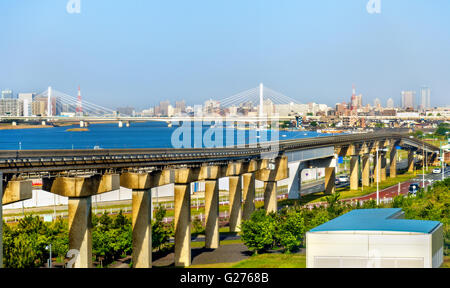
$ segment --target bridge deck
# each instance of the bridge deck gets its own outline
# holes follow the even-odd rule
[[[329,146],[340,147],[369,141],[396,140],[402,140],[410,148],[432,152],[439,150],[437,147],[411,138],[404,134],[394,133],[371,133],[369,134],[355,134],[288,140],[251,145],[223,148],[172,149],[107,149],[85,150],[26,150],[0,151],[0,171],[4,173],[23,173],[53,171],[64,171],[76,169],[82,170],[93,169],[117,169],[133,167],[154,167],[174,165],[198,165],[204,163],[225,163],[231,161],[267,158],[277,156],[289,152]]]

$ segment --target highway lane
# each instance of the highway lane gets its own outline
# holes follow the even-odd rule
[[[396,185],[379,191],[379,195],[380,199],[387,198],[392,198],[399,195],[407,195],[409,192],[409,188],[410,184],[414,183],[418,183],[421,188],[426,187],[433,184],[433,182],[442,180],[442,174],[431,174],[425,175],[425,186],[423,186],[423,179],[422,174],[418,174],[415,178],[402,183],[400,183],[400,190],[398,185]],[[346,201],[357,200],[363,200],[363,201],[367,200],[372,199],[376,200],[376,192],[365,196],[350,199],[346,199]],[[448,166],[445,170],[445,178],[450,177],[450,169]]]

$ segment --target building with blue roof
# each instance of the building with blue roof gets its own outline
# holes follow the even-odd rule
[[[437,221],[411,220],[404,219],[404,212],[399,208],[388,208],[386,209],[356,209],[310,230],[306,235],[307,268],[320,267],[326,268],[349,267],[360,268],[364,267],[403,268],[409,267],[413,268],[440,267],[443,262],[443,224]]]

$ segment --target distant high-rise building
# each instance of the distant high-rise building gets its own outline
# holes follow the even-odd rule
[[[14,99],[13,92],[13,91],[9,89],[6,89],[1,91],[1,99]]]
[[[374,103],[374,107],[376,108],[380,108],[381,106],[381,102],[379,98],[375,98]]]
[[[168,116],[170,101],[166,100],[168,101],[164,101],[160,102],[159,108],[159,113],[163,116]]]
[[[18,96],[19,102],[20,100],[23,106],[23,116],[31,116],[32,112],[32,104],[35,94],[33,93],[19,93]]]
[[[387,101],[387,106],[385,107],[390,108],[394,108],[394,104],[395,106],[394,101],[392,98],[389,98]]]
[[[61,100],[59,97],[51,97],[50,102],[51,110],[51,114],[48,113],[48,97],[37,96],[33,98],[32,107],[32,115],[37,115],[46,116],[51,115],[55,116],[56,115],[60,115],[61,111],[62,111],[63,107]]]
[[[362,94],[360,94],[356,97],[357,101],[357,107],[360,108],[363,106]]]
[[[3,116],[22,116],[23,114],[23,107],[18,99],[4,98],[6,99],[0,99],[0,115]]]
[[[431,88],[424,86],[423,85],[420,89],[420,109],[424,110],[428,108],[431,108]]]
[[[134,116],[135,110],[133,107],[128,107],[129,106],[125,107],[119,107],[115,110],[120,114],[118,115],[126,116],[124,115],[129,116]]]
[[[204,105],[203,110],[205,113],[212,113],[216,111],[216,110],[220,108],[220,102],[212,99],[205,101]]]
[[[187,112],[186,111],[186,105],[184,100],[182,101],[176,101],[175,105],[175,109],[180,112],[183,113]]]
[[[38,115],[42,116],[46,115],[47,105],[47,97],[35,97],[32,103],[32,115]]]
[[[345,115],[346,112],[348,107],[346,103],[345,102],[343,103],[337,103],[335,108],[336,112],[336,116],[341,116]]]
[[[414,109],[415,107],[415,100],[414,102],[416,92],[414,91],[402,91],[401,94],[401,99],[402,107],[403,109],[412,108]]]
[[[350,105],[350,109],[352,110],[356,110],[358,107],[358,102],[356,94],[356,89],[354,84],[352,88],[352,93]]]

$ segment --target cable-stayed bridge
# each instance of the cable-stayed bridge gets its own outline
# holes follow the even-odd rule
[[[35,97],[46,98],[48,99],[47,106],[47,111],[51,111],[48,116],[55,116],[57,115],[52,115],[54,110],[60,111],[76,113],[80,116],[84,115],[97,116],[114,115],[115,111],[111,109],[83,100],[81,97],[80,90],[77,98],[70,95],[51,88],[50,86],[48,89],[41,93]],[[51,107],[55,105],[58,107]]]
[[[272,113],[268,113],[264,110],[265,105],[285,105],[300,104],[294,99],[280,93],[261,84],[259,86],[233,95],[219,101],[221,110],[234,106],[235,107],[247,106],[259,112],[246,115],[232,115],[218,118],[218,114],[209,114],[194,112],[194,116],[186,114],[167,117],[156,116],[152,117],[133,117],[117,115],[116,111],[111,109],[85,100],[81,98],[80,88],[77,97],[72,96],[66,93],[57,90],[50,87],[45,91],[39,94],[34,98],[47,99],[46,112],[40,116],[0,116],[0,120],[13,121],[17,125],[14,121],[35,121],[58,122],[58,123],[79,121],[82,128],[86,123],[105,122],[118,122],[120,127],[134,121],[152,121],[173,122],[196,121],[227,121],[257,123],[284,120],[290,120],[296,118],[291,116],[281,117]],[[58,116],[62,112],[65,112],[73,115]]]
[[[256,106],[263,107],[265,101],[269,101],[275,105],[292,104],[300,104],[298,101],[281,93],[269,88],[265,86],[262,83],[257,87],[235,94],[220,101],[221,107],[225,107],[238,106],[244,103],[251,103]]]

